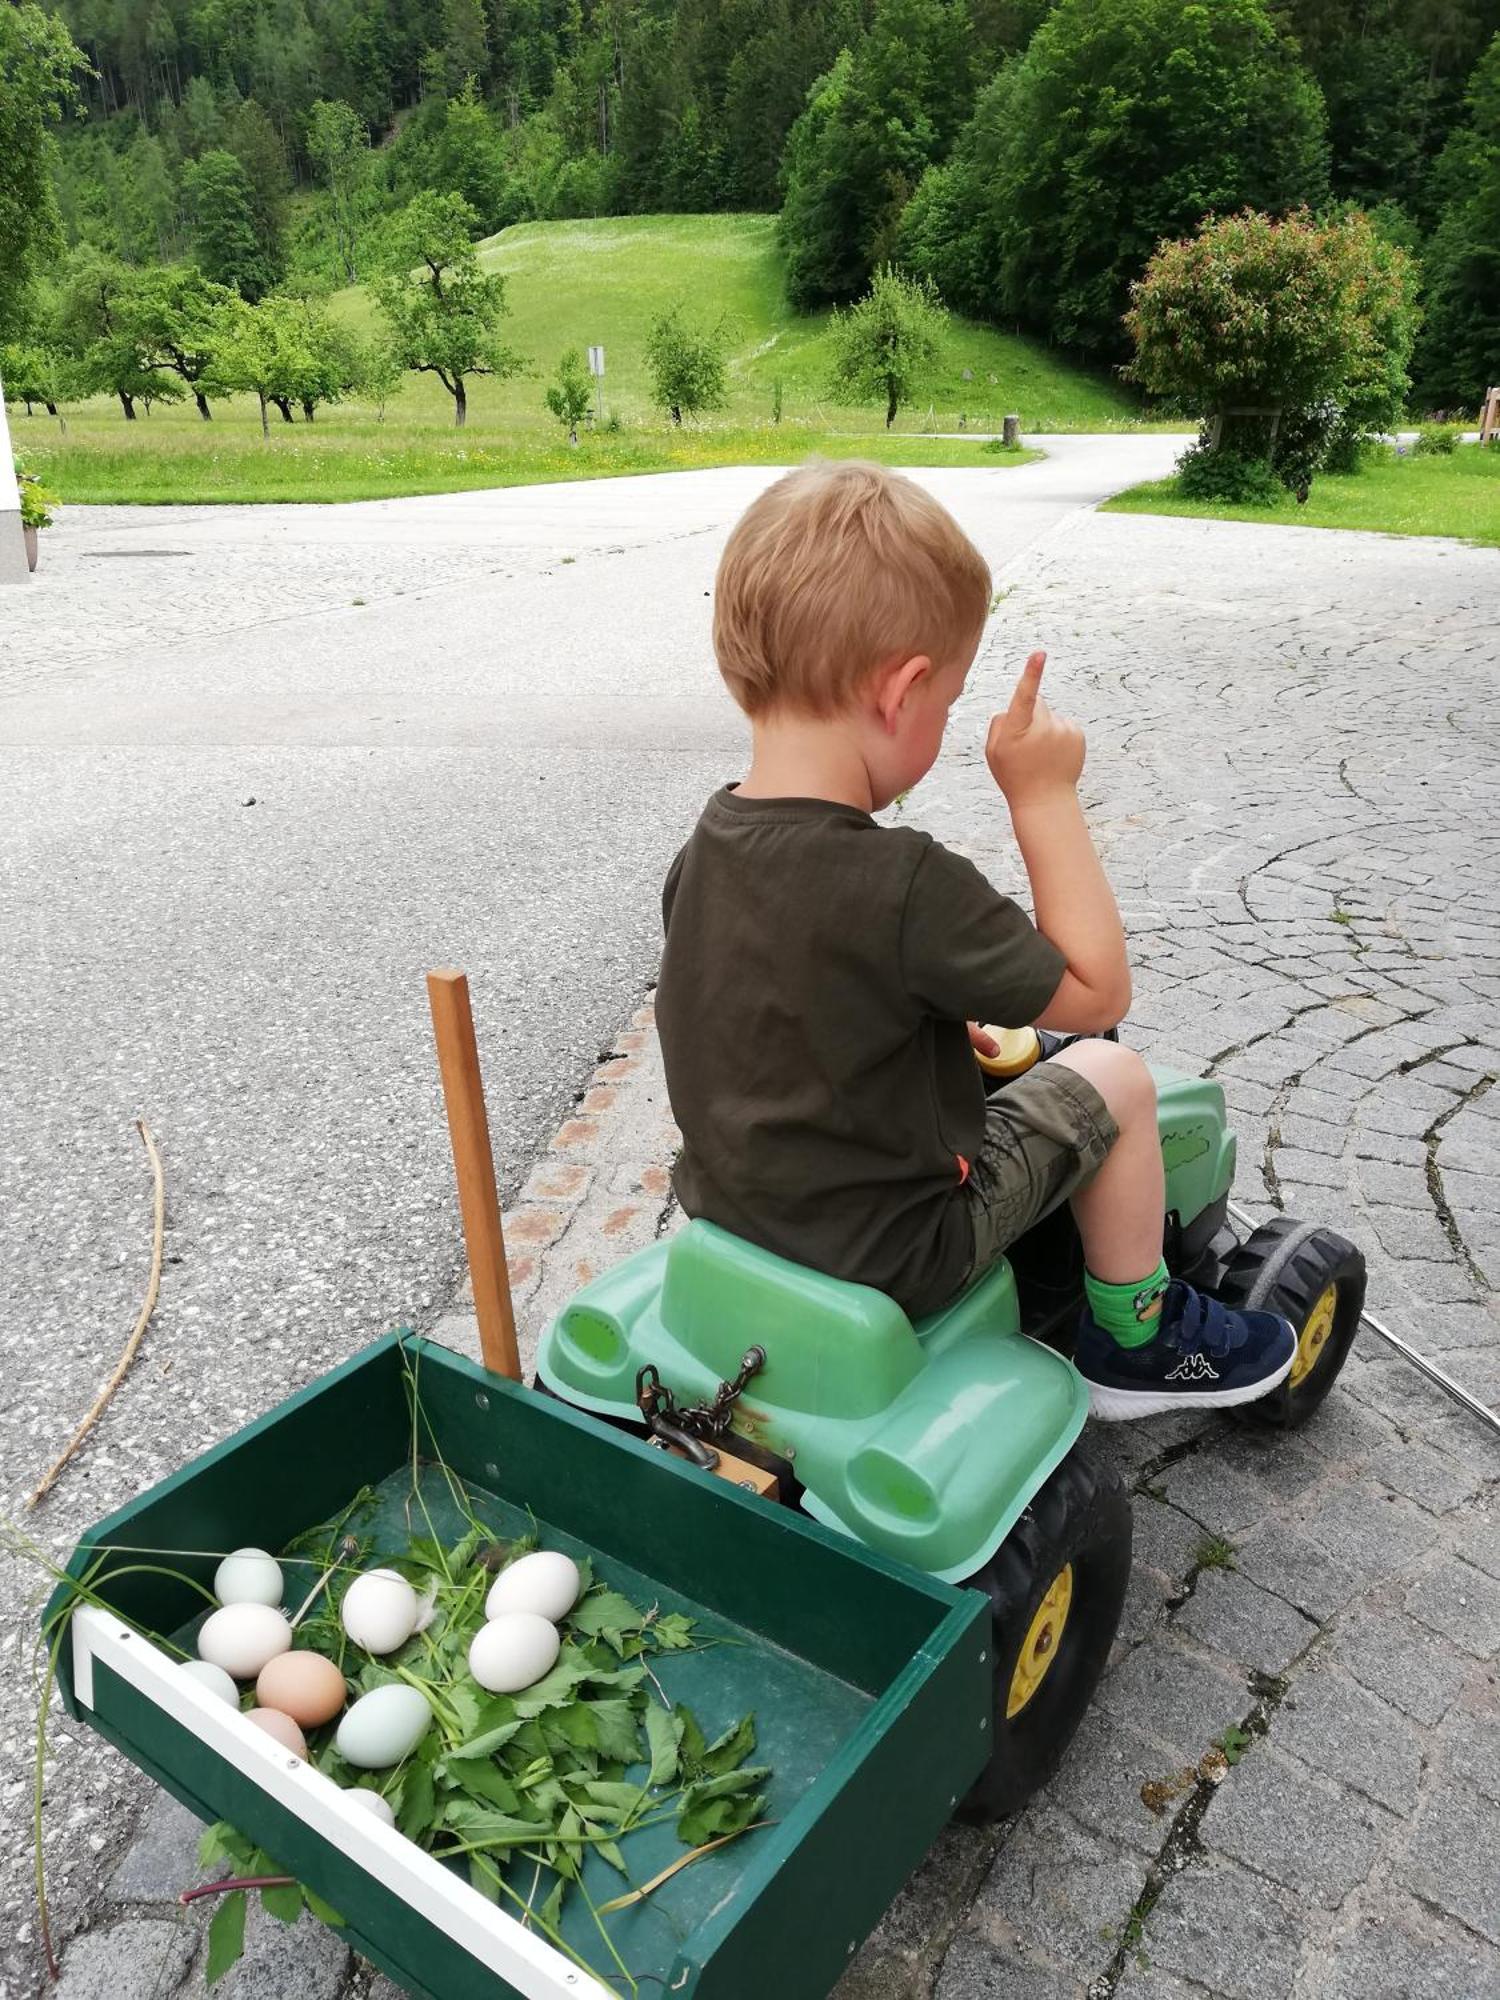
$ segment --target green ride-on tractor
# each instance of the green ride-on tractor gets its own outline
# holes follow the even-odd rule
[[[980,1589],[993,1607],[992,1758],[963,1808],[971,1818],[1009,1815],[1055,1771],[1109,1658],[1127,1590],[1132,1547],[1131,1501],[1118,1475],[1076,1448],[1089,1410],[1087,1387],[1066,1357],[1083,1299],[1081,1242],[1066,1204],[1044,1219],[943,1311],[914,1322],[885,1294],[796,1265],[697,1219],[586,1285],[547,1328],[539,1360],[540,1386],[561,1399],[682,1452],[708,1469],[741,1462],[765,1489],[826,1525],[943,1580]],[[1219,1085],[1155,1068],[1167,1193],[1165,1256],[1170,1272],[1231,1305],[1279,1312],[1299,1333],[1291,1374],[1245,1416],[1285,1428],[1302,1424],[1325,1398],[1349,1351],[1363,1303],[1366,1269],[1359,1249],[1330,1230],[1279,1216],[1239,1242],[1227,1218],[1237,1150]],[[992,1089],[1069,1040],[1024,1029],[987,1068]]]

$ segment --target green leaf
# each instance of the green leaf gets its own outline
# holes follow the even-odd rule
[[[620,1593],[606,1590],[581,1602],[569,1616],[574,1631],[598,1636],[642,1630],[646,1622],[646,1615]]]
[[[478,1734],[485,1703],[476,1688],[460,1679],[443,1689],[443,1701],[456,1720],[463,1738],[468,1739]]]
[[[641,1786],[621,1781],[598,1779],[585,1781],[582,1791],[594,1810],[605,1819],[619,1820],[634,1809],[641,1802]]]
[[[519,1718],[486,1731],[447,1754],[449,1763],[455,1763],[468,1760],[489,1758],[512,1741],[523,1727]]]
[[[247,1909],[247,1896],[245,1890],[230,1892],[222,1900],[209,1926],[207,1956],[205,1968],[205,1983],[210,1987],[238,1961],[244,1950]]]
[[[659,1647],[665,1650],[672,1650],[690,1647],[694,1644],[694,1625],[692,1620],[682,1614],[673,1613],[665,1615],[654,1622],[650,1629]]]
[[[618,1844],[611,1840],[597,1842],[595,1851],[624,1877],[628,1880],[630,1875]]]
[[[679,1766],[679,1751],[684,1731],[684,1724],[680,1712],[670,1712],[653,1703],[646,1711],[645,1725],[650,1757],[649,1782],[653,1785],[669,1783],[677,1777]]]
[[[567,1885],[563,1877],[559,1876],[549,1894],[540,1907],[538,1914],[540,1922],[555,1932],[561,1921],[562,1904]]]
[[[543,1822],[486,1808],[466,1799],[453,1799],[448,1802],[443,1813],[444,1823],[469,1841],[502,1844],[533,1843],[545,1837],[549,1830]]]
[[[514,1786],[493,1763],[477,1759],[456,1760],[448,1767],[450,1781],[469,1797],[502,1811],[514,1812],[518,1803],[518,1794]]]
[[[499,1904],[501,1892],[499,1883],[495,1877],[493,1865],[486,1867],[481,1856],[469,1856],[469,1877],[471,1886],[493,1903]]]
[[[260,1893],[262,1905],[271,1916],[283,1924],[292,1925],[299,1921],[303,1908],[303,1893],[300,1885],[291,1885],[263,1889]]]
[[[252,1842],[240,1835],[228,1822],[220,1821],[206,1828],[201,1837],[198,1850],[198,1860],[201,1867],[208,1868],[221,1860],[233,1862],[241,1872],[249,1872],[249,1864],[253,1849]]]
[[[603,1700],[590,1703],[589,1710],[598,1732],[599,1747],[603,1756],[629,1764],[638,1761],[640,1754],[640,1730],[634,1706],[627,1700]]]
[[[678,1704],[673,1713],[681,1721],[680,1750],[680,1762],[684,1777],[695,1778],[700,1774],[707,1746],[705,1738],[694,1714],[685,1704]]]
[[[577,1748],[596,1751],[600,1749],[600,1735],[593,1711],[593,1705],[584,1699],[553,1711],[546,1716],[545,1727],[549,1735]]]
[[[407,1768],[397,1828],[406,1838],[419,1841],[431,1828],[435,1815],[436,1801],[434,1779],[430,1766],[414,1762]]]
[[[310,1913],[321,1922],[334,1928],[343,1928],[344,1920],[340,1913],[304,1884],[301,1888],[302,1897]]]
[[[736,1769],[755,1747],[756,1739],[753,1714],[748,1714],[706,1748],[700,1760],[703,1770],[714,1777]]]
[[[571,1701],[578,1686],[591,1678],[589,1663],[573,1649],[565,1646],[557,1662],[547,1675],[514,1699],[516,1714],[525,1719],[534,1718],[545,1710],[560,1706]]]
[[[677,1837],[687,1846],[696,1847],[727,1834],[740,1831],[753,1823],[761,1816],[765,1803],[764,1794],[747,1793],[736,1796],[718,1796],[706,1799],[700,1797],[685,1805],[677,1821]]]

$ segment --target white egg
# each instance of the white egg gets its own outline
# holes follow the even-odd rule
[[[239,1692],[233,1679],[223,1668],[207,1660],[201,1659],[182,1663],[181,1671],[198,1682],[207,1690],[235,1708],[239,1706]]]
[[[222,1560],[215,1573],[213,1589],[221,1604],[254,1603],[279,1608],[282,1602],[284,1583],[280,1566],[265,1550],[243,1547]]]
[[[417,1746],[429,1725],[432,1712],[419,1690],[403,1684],[391,1684],[376,1689],[357,1700],[345,1713],[336,1735],[336,1748],[348,1763],[362,1769],[383,1769],[400,1762]]]
[[[238,1680],[254,1680],[270,1659],[291,1649],[292,1633],[288,1621],[280,1611],[259,1603],[241,1603],[224,1606],[207,1617],[197,1638],[200,1657]]]
[[[499,1575],[486,1597],[485,1614],[489,1620],[503,1613],[530,1611],[556,1624],[572,1609],[580,1593],[583,1578],[576,1564],[562,1552],[538,1551],[517,1559]]]
[[[411,1637],[418,1621],[419,1609],[417,1596],[409,1583],[392,1570],[380,1568],[356,1578],[343,1596],[340,1614],[345,1632],[356,1645],[377,1656],[397,1651]]]
[[[469,1669],[475,1680],[491,1693],[514,1693],[531,1686],[548,1672],[558,1659],[561,1641],[557,1630],[547,1619],[532,1611],[504,1612],[481,1627],[471,1643],[468,1656]]]
[[[386,1825],[394,1827],[396,1822],[394,1812],[388,1801],[373,1789],[362,1787],[345,1789],[342,1794],[346,1800],[365,1811],[372,1817],[382,1820]]]

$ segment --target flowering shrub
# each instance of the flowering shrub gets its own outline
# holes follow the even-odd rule
[[[1383,240],[1362,213],[1323,223],[1302,212],[1281,221],[1248,211],[1207,223],[1191,238],[1161,244],[1136,286],[1125,322],[1137,349],[1129,372],[1137,382],[1196,417],[1217,420],[1202,447],[1207,457],[1219,450],[1272,465],[1284,484],[1304,498],[1314,471],[1330,457],[1352,470],[1360,438],[1395,424],[1409,384],[1406,371],[1417,326],[1414,267],[1406,252]]]

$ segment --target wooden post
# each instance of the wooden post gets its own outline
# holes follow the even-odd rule
[[[1019,415],[1013,414],[1008,414],[1003,417],[1002,441],[1005,446],[1010,447],[1018,445],[1020,421]]]
[[[520,1382],[521,1368],[483,1087],[466,975],[456,970],[437,970],[428,974],[427,985],[452,1146],[459,1200],[484,1364],[492,1372]]]
[[[1492,386],[1487,390],[1481,414],[1479,442],[1487,445],[1500,434],[1500,386]]]

